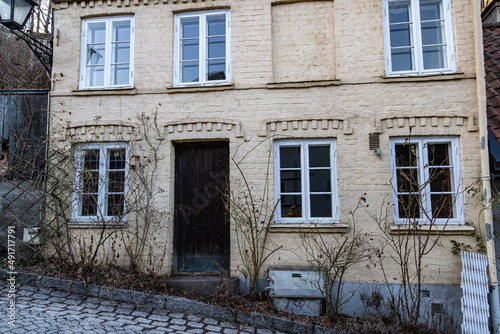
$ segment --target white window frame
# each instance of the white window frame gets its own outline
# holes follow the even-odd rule
[[[274,187],[275,203],[278,203],[275,212],[276,217],[275,219],[276,223],[299,223],[303,224],[332,223],[339,223],[339,206],[338,187],[337,164],[337,148],[335,139],[287,139],[285,140],[277,140],[273,143],[274,149]],[[309,146],[330,145],[331,190],[332,206],[332,217],[311,217],[309,171]],[[281,217],[281,206],[279,201],[281,197],[280,176],[281,167],[280,164],[280,147],[285,147],[288,146],[300,146],[301,150],[301,189],[302,205],[302,217]]]
[[[134,40],[135,30],[134,15],[128,15],[126,16],[116,16],[92,18],[82,19],[82,25],[80,63],[79,90],[99,89],[110,89],[129,88],[133,87],[134,67]],[[131,27],[130,46],[129,84],[113,85],[111,82],[111,59],[112,23],[119,21],[130,21]],[[106,29],[105,53],[104,74],[104,85],[100,86],[92,86],[87,84],[86,68],[87,48],[87,37],[88,25],[94,23],[106,23]]]
[[[391,178],[393,209],[393,220],[395,224],[406,224],[410,223],[429,224],[429,223],[458,225],[465,223],[465,217],[464,210],[461,166],[459,141],[459,137],[418,137],[406,138],[400,137],[390,139],[391,169]],[[428,143],[437,144],[451,144],[451,150],[450,158],[453,162],[448,166],[452,166],[451,181],[452,191],[452,196],[455,196],[454,211],[456,216],[452,218],[435,218],[429,221],[421,211],[420,218],[399,218],[399,206],[397,188],[396,144],[418,144],[417,152],[418,174],[419,180],[422,180],[420,187],[426,183],[424,188],[419,191],[422,197],[422,209],[426,210],[428,215],[432,218],[432,206],[430,192],[430,185],[427,181],[429,178],[429,166],[427,146]]]
[[[414,50],[413,54],[414,70],[396,71],[392,71],[391,45],[390,36],[389,13],[389,2],[401,2],[401,0],[383,0],[383,19],[384,40],[386,71],[386,76],[430,75],[434,74],[451,73],[456,72],[456,61],[452,14],[452,7],[451,0],[441,0],[443,8],[444,30],[445,28],[447,67],[437,69],[424,69],[423,58],[423,52],[421,36],[420,3],[421,0],[408,0],[411,4],[411,11],[410,15],[413,26],[411,37],[413,41],[413,46]]]
[[[88,143],[86,144],[80,144],[75,147],[74,158],[74,186],[72,198],[72,221],[79,222],[95,222],[112,221],[118,223],[126,220],[128,188],[128,175],[130,158],[129,145],[126,143]],[[107,193],[108,181],[107,174],[109,162],[109,156],[108,151],[112,149],[125,149],[126,155],[125,173],[124,198],[124,216],[103,215],[107,211],[106,204],[107,204],[106,197]],[[96,216],[85,216],[81,215],[82,197],[82,174],[84,161],[82,155],[82,150],[94,150],[100,150],[99,165],[99,175],[98,200],[97,204],[98,208]]]
[[[174,77],[173,84],[175,87],[194,86],[198,86],[227,84],[231,82],[231,27],[230,10],[211,10],[209,11],[195,12],[176,14],[174,20],[174,56],[173,73]],[[226,52],[225,56],[226,62],[226,78],[223,80],[213,80],[209,81],[205,79],[206,71],[207,47],[206,38],[207,34],[206,29],[206,20],[207,16],[215,15],[219,15],[224,13],[226,21]],[[181,77],[180,50],[180,23],[181,19],[188,17],[198,17],[200,21],[200,31],[199,38],[200,42],[199,47],[199,82],[181,82],[180,77]]]

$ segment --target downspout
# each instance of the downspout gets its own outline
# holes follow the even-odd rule
[[[499,287],[497,272],[495,243],[493,229],[493,221],[492,208],[490,200],[491,196],[491,189],[489,165],[488,136],[486,110],[486,104],[485,72],[484,61],[483,35],[480,6],[480,1],[471,0],[473,8],[474,30],[476,69],[477,103],[478,101],[478,120],[480,143],[481,171],[481,179],[483,192],[484,204],[485,209],[482,211],[483,215],[486,239],[486,247],[488,262],[488,268],[490,288],[490,310],[494,333],[500,334],[500,310]]]

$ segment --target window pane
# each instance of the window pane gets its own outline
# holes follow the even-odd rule
[[[410,194],[408,195],[398,195],[398,200],[399,218],[408,219],[416,218],[420,218],[420,196],[417,194]]]
[[[310,145],[309,148],[309,163],[310,167],[330,167],[330,147],[329,145],[321,146],[316,146]]]
[[[397,193],[406,192],[417,192],[419,189],[419,185],[418,170],[414,168],[409,169],[397,169]]]
[[[212,37],[207,39],[208,49],[208,58],[224,58],[226,55],[226,42],[225,37]]]
[[[87,86],[104,86],[104,66],[100,66],[96,67],[88,67],[87,70],[87,78],[88,82]]]
[[[280,147],[280,168],[299,168],[301,167],[300,158],[300,146],[296,147]]]
[[[125,180],[125,172],[123,171],[120,171],[116,172],[109,172],[108,176],[109,178],[108,182],[109,182],[108,188],[108,192],[112,193],[115,192],[119,192],[123,193],[124,192]]]
[[[130,68],[128,64],[123,64],[125,65],[112,65],[111,68],[112,77],[111,78],[111,84],[114,85],[121,85],[128,84],[129,82],[129,68]]]
[[[281,206],[281,216],[284,217],[302,217],[301,196],[299,195],[282,195],[280,204]]]
[[[445,42],[444,33],[444,22],[428,22],[421,24],[422,44],[424,45],[441,44]]]
[[[103,44],[94,44],[92,45],[88,45],[87,48],[87,60],[86,64],[89,65],[100,65],[104,64],[105,49],[105,45]]]
[[[424,69],[434,69],[443,68],[447,67],[446,59],[445,57],[446,51],[445,46],[433,46],[431,47],[423,47],[423,53]]]
[[[198,82],[199,80],[199,66],[197,61],[195,62],[185,62],[181,63],[181,81],[184,82]]]
[[[449,149],[450,145],[448,144],[427,144],[427,146],[429,166],[447,166],[451,164],[449,158]]]
[[[396,166],[398,167],[417,166],[417,144],[395,144],[396,156]]]
[[[97,214],[97,195],[83,195],[82,198],[82,202],[81,215],[84,216],[96,216]]]
[[[301,172],[299,171],[281,171],[280,174],[281,187],[280,191],[283,193],[297,192],[301,192]]]
[[[421,21],[441,19],[442,18],[441,11],[441,7],[440,5],[441,1],[421,1],[420,4],[420,17]]]
[[[113,44],[112,51],[112,63],[129,63],[130,61],[130,43],[126,42],[127,43],[117,43]]]
[[[413,49],[411,48],[403,48],[401,49],[392,49],[391,51],[392,69],[394,71],[398,71],[413,70],[413,53],[412,55]]]
[[[122,194],[112,194],[107,196],[107,216],[118,216],[123,215],[124,211],[124,195]]]
[[[331,174],[330,170],[310,170],[309,174],[310,180],[310,191],[313,192],[331,192]]]
[[[411,25],[409,24],[397,24],[399,25],[394,25],[390,27],[390,44],[392,48],[396,47],[407,46],[411,46],[413,45],[411,37]]]
[[[451,168],[430,168],[429,171],[430,175],[429,176],[431,192],[452,192],[451,183]]]
[[[198,38],[199,36],[199,18],[197,17],[191,17],[189,18],[182,18],[180,22],[181,22],[181,38]]]
[[[130,30],[131,22],[129,21],[119,21],[117,22],[113,22],[113,37],[112,42],[117,42],[130,41]]]
[[[180,55],[181,60],[198,60],[199,58],[199,40],[197,39],[191,39],[189,40],[185,40],[181,41],[181,57]]]
[[[207,16],[207,17],[208,36],[225,35],[226,33],[225,26],[225,17],[224,13],[219,15],[213,15]]]
[[[393,2],[389,2],[389,21],[392,25],[392,23],[405,22],[409,22],[410,20],[410,2],[408,1],[391,1]]]
[[[108,155],[109,153],[109,169],[125,169],[126,163],[126,151],[123,147],[122,149],[113,149],[109,150]]]
[[[207,78],[205,78],[209,81],[218,80],[223,80],[226,78],[225,73],[226,66],[225,59],[218,59],[216,60],[209,60],[207,65],[208,69]]]
[[[82,190],[84,194],[93,193],[98,193],[99,185],[99,172],[97,171],[96,171],[87,170],[83,171],[83,185]]]
[[[452,194],[435,194],[431,196],[432,208],[432,214],[433,218],[443,218],[447,219],[450,218],[454,218],[455,216],[453,208],[453,198]]]
[[[106,35],[106,25],[105,21],[100,23],[92,23],[88,24],[87,34],[87,44],[98,43],[105,43]]]
[[[82,156],[84,160],[84,164],[83,168],[86,170],[90,169],[94,170],[98,170],[99,168],[99,163],[100,151],[98,150],[92,149],[94,150],[82,150]]]
[[[311,208],[311,217],[332,217],[332,206],[331,195],[312,195],[310,196]]]

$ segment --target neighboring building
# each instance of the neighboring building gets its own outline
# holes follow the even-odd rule
[[[6,252],[8,248],[15,249],[17,258],[32,256],[32,252],[23,252],[23,241],[33,243],[30,233],[36,234],[36,229],[41,221],[42,213],[43,194],[42,189],[46,152],[48,91],[42,89],[24,90],[0,91],[0,138],[2,145],[2,150],[0,161],[0,250]],[[10,239],[13,233],[15,233],[16,241]]]
[[[300,246],[299,232],[320,231],[330,238],[350,230],[352,223],[350,214],[363,194],[375,214],[385,202],[392,205],[393,234],[409,218],[435,224],[436,233],[445,231],[440,242],[425,259],[425,281],[430,292],[427,301],[447,302],[449,308],[459,312],[460,257],[451,253],[451,240],[474,245],[470,233],[484,234],[488,218],[483,209],[483,198],[465,190],[474,187],[483,195],[481,152],[482,116],[485,100],[480,22],[480,2],[463,0],[409,1],[326,1],[266,0],[244,1],[222,0],[136,0],[56,1],[54,57],[50,106],[53,148],[72,144],[76,168],[70,227],[76,236],[99,235],[103,222],[126,223],[108,227],[121,233],[135,214],[128,212],[126,197],[134,190],[126,181],[131,167],[138,168],[134,159],[141,158],[133,145],[147,147],[135,115],[157,113],[160,134],[150,134],[161,158],[155,180],[155,205],[164,212],[154,234],[156,245],[148,255],[162,257],[161,273],[228,271],[231,276],[243,278],[234,226],[226,223],[227,213],[218,193],[228,182],[231,189],[242,183],[235,160],[255,189],[261,189],[268,180],[278,204],[269,239],[271,244],[284,246],[265,263],[266,268],[304,267],[305,254]],[[348,274],[347,281],[368,283],[374,288],[385,280],[380,268],[362,263]],[[369,233],[379,233],[372,217],[358,209],[357,228]],[[411,190],[403,177],[416,178],[421,191]],[[435,182],[425,182],[434,171],[444,176]],[[413,197],[422,198],[420,210],[410,204]],[[122,238],[114,247],[125,255]],[[397,277],[396,269],[388,268],[387,277]]]
[[[483,26],[483,36],[486,82],[487,110],[488,142],[490,155],[490,166],[493,202],[493,215],[495,235],[497,260],[500,252],[500,238],[498,238],[498,232],[500,229],[500,148],[500,51],[500,2],[496,0],[490,2],[488,7],[482,12]],[[497,269],[499,264],[497,261]]]

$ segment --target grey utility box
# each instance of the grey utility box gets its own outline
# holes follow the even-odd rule
[[[270,283],[269,288],[271,297],[275,306],[282,311],[298,315],[319,316],[323,313],[323,295],[319,287],[324,288],[324,276],[316,271],[311,270],[277,269],[269,269],[269,279]]]

